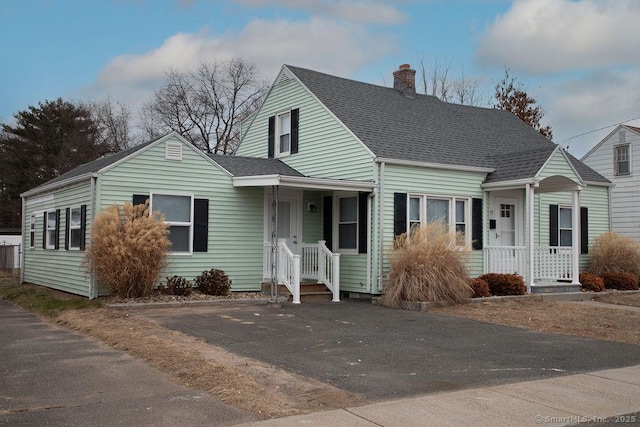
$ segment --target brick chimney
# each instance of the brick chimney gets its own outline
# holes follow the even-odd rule
[[[398,90],[407,95],[416,95],[415,84],[415,77],[416,71],[412,69],[409,64],[403,64],[399,66],[399,69],[393,72],[394,82],[394,89]]]

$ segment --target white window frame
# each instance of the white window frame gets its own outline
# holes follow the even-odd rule
[[[623,144],[619,144],[614,146],[613,154],[614,160],[614,175],[623,177],[630,176],[632,172],[631,167],[631,146],[627,142]],[[619,173],[619,167],[620,163],[626,161],[628,165],[628,173]],[[619,160],[619,149],[626,149],[626,160]]]
[[[357,192],[345,192],[343,193],[334,193],[333,218],[333,240],[334,252],[337,252],[341,254],[351,255],[355,255],[359,254],[359,226],[360,228],[359,220],[360,216],[359,207],[359,196]],[[340,224],[353,224],[354,222],[356,226],[355,243],[355,248],[340,248]],[[350,221],[340,222],[340,199],[356,198],[356,212],[355,221]]]
[[[31,214],[30,218],[29,237],[29,248],[34,249],[36,246],[36,216],[35,214]]]
[[[79,205],[78,207],[74,207],[69,209],[69,228],[70,229],[66,230],[68,242],[68,250],[80,250],[82,243],[82,237],[81,233],[82,227],[82,209]],[[79,241],[78,246],[72,246],[73,238],[72,240],[71,233],[74,230],[78,230],[80,233],[80,237]],[[73,211],[78,211],[80,218],[80,220],[77,225],[72,225]]]
[[[446,200],[449,202],[447,224],[450,232],[455,237],[458,224],[464,224],[465,231],[464,236],[464,245],[458,245],[456,241],[457,247],[471,247],[471,197],[460,197],[425,194],[409,193],[407,196],[407,234],[410,235],[411,228],[412,224],[419,224],[422,226],[427,224],[427,215],[426,208],[428,199],[437,200]],[[411,199],[420,199],[420,221],[410,221],[410,209]],[[464,202],[464,223],[456,222],[456,202]]]
[[[45,242],[45,249],[55,249],[55,236],[57,233],[57,229],[56,225],[58,224],[58,219],[56,215],[56,210],[49,210],[45,212],[44,217],[46,230],[45,237],[46,241]],[[53,214],[56,218],[54,222],[54,226],[50,228],[49,221],[49,214]],[[53,236],[50,236],[50,233],[53,233]]]
[[[185,227],[189,227],[189,232],[188,251],[174,251],[170,249],[168,253],[172,255],[193,255],[193,249],[194,209],[194,197],[193,193],[180,193],[159,191],[157,192],[150,192],[149,201],[150,205],[149,212],[150,216],[155,210],[153,204],[154,197],[159,195],[163,196],[186,197],[190,198],[190,222],[178,221],[166,221],[164,222],[170,226]]]
[[[557,218],[558,224],[558,247],[572,247],[573,243],[573,235],[575,228],[573,222],[573,214],[571,206],[563,205],[558,205],[558,220]],[[561,227],[561,210],[565,210],[569,211],[569,216],[571,220],[571,228],[565,228]],[[566,231],[567,230],[571,231],[571,237],[570,241],[568,245],[562,245],[562,230]]]
[[[275,149],[274,153],[276,158],[288,156],[291,154],[291,142],[292,144],[291,135],[291,110],[279,113],[276,116],[274,149]],[[281,138],[284,134],[289,136],[289,149],[286,151],[281,151]],[[281,119],[286,116],[289,118],[289,128],[288,133],[282,133]]]

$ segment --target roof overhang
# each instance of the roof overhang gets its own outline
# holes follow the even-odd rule
[[[97,176],[95,172],[91,172],[81,175],[75,176],[75,177],[55,182],[48,185],[46,183],[31,190],[29,190],[20,194],[20,197],[30,197],[34,195],[42,193],[51,191],[55,189],[75,184],[83,181],[90,180],[92,177]]]
[[[278,186],[294,188],[321,190],[348,191],[370,191],[374,189],[376,185],[373,181],[340,180],[336,179],[302,177],[281,175],[262,175],[260,176],[252,176],[234,177],[232,180],[234,187],[263,187]]]
[[[522,189],[529,185],[533,187],[537,193],[539,193],[573,191],[581,191],[586,184],[582,182],[578,183],[562,175],[554,175],[541,180],[534,178],[529,178],[516,180],[487,183],[482,184],[482,188],[487,191],[491,190],[496,191]]]
[[[376,157],[374,162],[383,163],[396,165],[409,166],[438,169],[482,173],[490,173],[495,171],[495,168],[482,167],[459,165],[436,163],[424,162],[408,160],[388,158]]]
[[[540,184],[536,179],[530,178],[525,179],[502,181],[482,184],[481,187],[486,190],[505,190],[520,189],[524,188],[528,184],[536,187]]]

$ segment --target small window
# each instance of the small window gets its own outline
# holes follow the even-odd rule
[[[35,241],[36,223],[36,219],[35,215],[31,215],[30,218],[29,239],[29,247],[31,248],[35,248]]]
[[[466,201],[462,200],[457,199],[455,203],[455,218],[456,232],[459,232],[465,235],[467,226]]]
[[[164,216],[165,222],[169,224],[169,239],[171,243],[170,251],[173,253],[191,253],[192,243],[192,196],[161,194],[151,194],[151,212],[159,211]]]
[[[615,175],[630,175],[630,160],[629,145],[621,145],[615,147],[614,151],[615,171]]]
[[[421,217],[422,217],[421,213],[422,209],[421,204],[422,197],[410,197],[409,200],[409,234],[417,227],[421,226]]]
[[[57,211],[50,211],[45,214],[46,227],[45,240],[45,249],[56,249],[57,225]]]
[[[358,196],[349,196],[347,197],[338,197],[338,250],[344,250],[357,253],[358,245]]]
[[[82,224],[81,219],[82,215],[82,211],[80,207],[70,209],[69,228],[67,231],[68,235],[69,249],[74,250],[78,250],[81,248],[82,232]]]
[[[567,208],[559,207],[558,219],[559,239],[559,246],[572,246],[572,208]]]
[[[277,117],[278,134],[278,155],[282,156],[290,154],[291,148],[291,116],[289,112],[282,114]]]

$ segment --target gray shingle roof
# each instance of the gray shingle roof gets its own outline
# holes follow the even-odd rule
[[[271,175],[278,175],[302,177],[304,175],[284,163],[278,159],[256,158],[251,157],[233,156],[217,154],[208,154],[208,156],[225,169],[235,177],[246,176]]]
[[[525,172],[530,174],[540,162],[542,153],[551,154],[556,145],[510,112],[489,108],[483,108],[446,103],[433,96],[423,95],[406,96],[398,90],[338,77],[314,71],[287,65],[286,67],[378,157],[454,165],[497,168],[490,178],[494,182],[521,178]],[[584,164],[578,170],[594,177],[593,181],[608,181]]]

